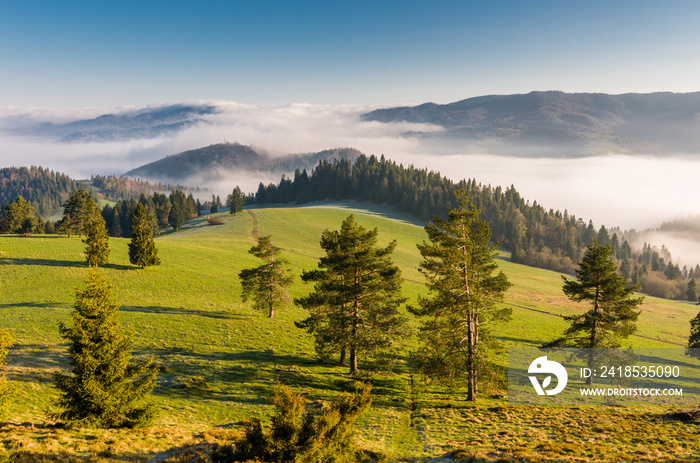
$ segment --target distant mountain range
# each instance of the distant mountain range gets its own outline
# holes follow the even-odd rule
[[[251,147],[235,143],[222,143],[187,151],[164,158],[129,171],[125,175],[129,177],[135,177],[159,180],[180,181],[192,176],[215,178],[228,171],[243,171],[277,173],[281,174],[293,172],[297,169],[313,169],[319,161],[343,158],[354,160],[362,154],[358,150],[347,148],[332,149],[314,153],[294,154],[274,157],[262,152],[257,151]]]
[[[593,154],[609,152],[666,153],[700,153],[700,92],[683,94],[671,93],[631,94],[616,95],[587,93],[573,94],[553,91],[523,94],[482,96],[447,104],[426,103],[418,106],[381,109],[362,115],[363,120],[388,123],[402,121],[434,124],[444,128],[444,132],[414,132],[410,135],[444,139],[467,140],[485,145],[503,143],[522,147],[533,146],[544,147],[549,151],[562,148],[562,156],[574,153]]]
[[[172,105],[160,107],[144,109],[137,111],[103,115],[92,119],[79,120],[67,123],[57,124],[49,122],[44,122],[12,131],[25,135],[37,135],[53,138],[63,142],[88,141],[113,141],[144,138],[152,138],[162,135],[172,134],[202,121],[202,116],[217,113],[216,107],[209,105]]]

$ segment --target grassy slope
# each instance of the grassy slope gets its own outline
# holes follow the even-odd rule
[[[128,264],[126,239],[110,239],[111,263],[105,270],[123,307],[120,319],[124,330],[133,336],[136,356],[152,354],[163,371],[153,396],[163,411],[155,427],[164,437],[120,438],[116,441],[138,441],[122,451],[140,447],[145,454],[178,445],[193,434],[216,426],[230,428],[244,417],[269,415],[268,397],[277,381],[301,388],[313,399],[329,399],[351,387],[345,369],[316,363],[311,338],[292,324],[305,314],[293,305],[271,320],[241,302],[237,272],[258,263],[247,252],[257,234],[273,234],[273,240],[285,250],[295,274],[314,267],[321,252],[318,241],[323,228],[337,229],[351,210],[345,208],[317,207],[249,210],[232,218],[222,213],[227,225],[209,228],[200,218],[189,222],[183,230],[157,239],[162,266],[140,270]],[[584,432],[600,412],[547,410],[530,407],[510,408],[504,400],[481,398],[476,405],[464,403],[462,397],[424,384],[417,376],[412,381],[403,360],[393,374],[376,378],[373,410],[359,422],[362,445],[398,456],[437,456],[454,447],[466,447],[480,455],[555,458],[568,455],[567,442],[590,452],[590,459],[603,450],[601,442],[627,439],[621,433],[637,435],[621,451],[625,454],[649,448],[663,456],[665,445],[646,442],[651,429],[688,447],[685,427],[660,430],[671,425],[654,418],[645,419],[639,410],[608,413],[610,427],[589,437]],[[66,348],[55,329],[59,321],[68,321],[75,292],[86,272],[81,239],[75,237],[0,237],[0,327],[10,327],[16,335],[16,345],[8,357],[9,378],[20,386],[8,413],[12,422],[43,423],[54,393],[50,372],[66,366]],[[566,325],[559,316],[582,310],[562,295],[560,274],[517,265],[502,259],[499,263],[513,284],[504,302],[514,308],[514,319],[499,335],[510,346],[533,346],[562,332]],[[377,207],[374,214],[355,213],[359,224],[380,229],[380,245],[398,239],[394,260],[403,268],[405,294],[414,302],[417,295],[424,292],[423,279],[417,269],[420,257],[414,244],[425,238],[421,227],[381,216],[387,211]],[[664,348],[682,344],[696,308],[687,304],[647,298],[639,321],[640,335],[632,338],[632,345]],[[542,414],[564,415],[576,425],[569,434],[558,426],[550,430],[538,423]],[[310,290],[298,278],[290,289],[293,298]],[[80,435],[70,435],[63,446],[83,447]],[[619,413],[628,415],[624,425],[613,425]],[[404,356],[414,343],[408,339]],[[627,429],[639,424],[639,431]]]

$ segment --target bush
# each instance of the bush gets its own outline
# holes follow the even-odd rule
[[[232,445],[219,446],[211,455],[214,463],[228,463],[246,461],[259,461],[285,463],[317,463],[370,462],[383,459],[358,450],[354,445],[353,440],[354,431],[353,426],[355,419],[371,405],[371,385],[362,384],[355,395],[344,394],[329,405],[306,407],[306,399],[300,394],[294,393],[289,387],[279,386],[275,389],[275,395],[272,401],[277,411],[272,418],[269,432],[265,432],[260,421],[257,417],[245,422],[245,434],[243,438],[234,441]]]
[[[210,225],[224,225],[224,221],[222,219],[214,217],[214,218],[207,216],[204,220]]]

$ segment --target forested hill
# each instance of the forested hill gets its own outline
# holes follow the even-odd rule
[[[0,206],[6,205],[13,201],[19,196],[30,202],[40,216],[45,216],[60,208],[71,192],[78,189],[88,187],[87,183],[75,180],[62,173],[57,173],[41,167],[18,167],[0,168]]]
[[[66,200],[73,191],[83,189],[90,191],[95,198],[116,201],[126,199],[138,198],[143,194],[148,195],[158,192],[170,191],[176,188],[187,191],[187,188],[172,184],[157,184],[130,179],[125,177],[105,176],[93,176],[90,181],[73,179],[66,174],[54,172],[46,168],[31,166],[33,167],[14,167],[0,168],[0,207],[5,206],[20,196],[31,203],[40,217],[45,217],[62,208]]]
[[[515,142],[515,148],[522,156],[528,143],[552,147],[553,151],[562,155],[569,153],[592,154],[600,152],[675,153],[700,153],[700,134],[697,129],[697,121],[700,114],[700,93],[677,93],[625,94],[619,95],[547,91],[524,94],[480,96],[446,104],[427,103],[417,106],[379,109],[363,115],[364,120],[387,122],[403,121],[436,124],[446,129],[440,136],[465,138],[477,141],[488,140],[493,153],[493,141]]]
[[[191,176],[210,176],[215,177],[220,170],[256,171],[260,172],[283,173],[292,172],[296,169],[311,169],[321,160],[327,160],[341,158],[355,159],[360,155],[359,151],[349,148],[332,149],[314,153],[294,154],[278,157],[271,156],[263,152],[257,151],[252,147],[235,143],[222,143],[187,151],[158,160],[127,172],[125,176],[153,179],[165,179],[179,181]]]
[[[547,210],[536,202],[525,201],[513,187],[503,188],[480,184],[473,180],[465,180],[455,183],[436,172],[399,165],[382,157],[362,155],[354,162],[343,158],[322,162],[310,173],[297,170],[293,178],[283,177],[278,184],[260,185],[254,198],[257,204],[296,203],[324,200],[353,200],[385,203],[427,222],[435,214],[444,214],[453,203],[455,190],[463,189],[469,193],[471,200],[491,227],[494,239],[510,251],[514,261],[532,266],[573,274],[575,266],[582,258],[588,245],[596,238],[600,244],[611,244],[621,272],[632,282],[639,283],[646,292],[669,298],[698,300],[688,292],[691,279],[700,279],[700,265],[693,269],[680,269],[669,260],[664,260],[656,250],[645,246],[643,252],[635,253],[629,244],[614,233],[612,237],[605,227],[596,228],[593,223],[559,211]]]

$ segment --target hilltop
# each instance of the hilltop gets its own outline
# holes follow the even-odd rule
[[[259,151],[250,146],[234,143],[221,143],[179,153],[142,166],[127,172],[125,176],[155,179],[164,179],[180,181],[192,176],[202,176],[216,178],[227,171],[263,172],[277,174],[288,174],[297,170],[312,169],[319,161],[343,158],[351,160],[357,159],[361,153],[357,150],[350,148],[343,148],[331,149],[313,153],[291,154],[280,156],[273,156],[263,151]]]

